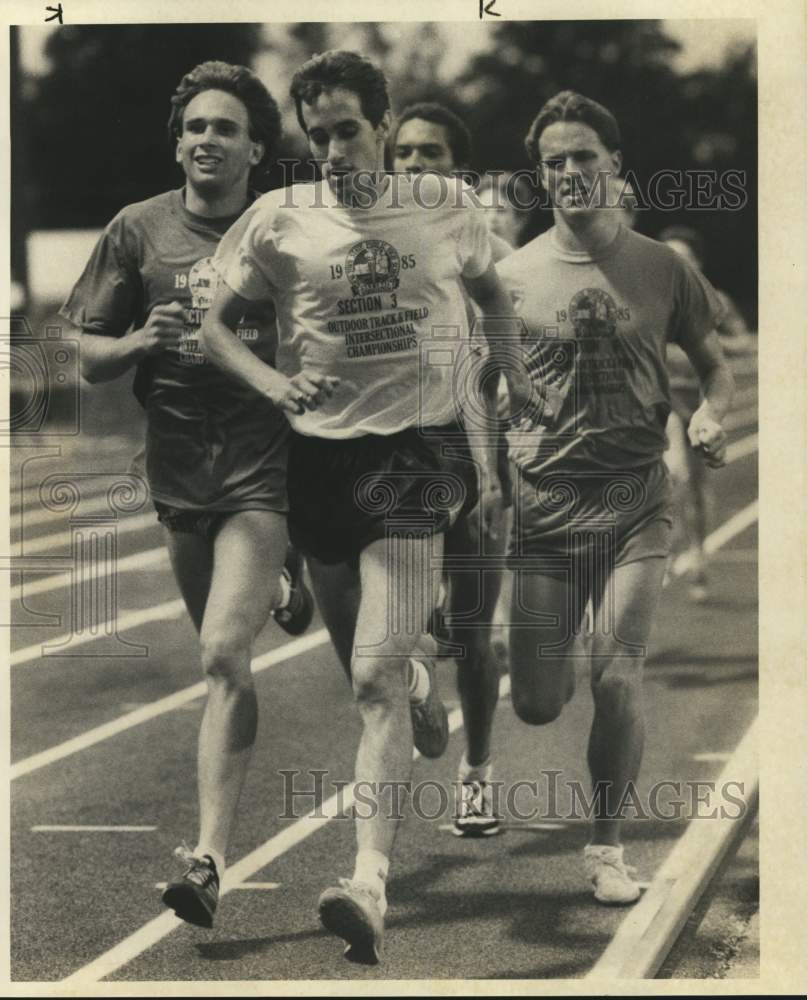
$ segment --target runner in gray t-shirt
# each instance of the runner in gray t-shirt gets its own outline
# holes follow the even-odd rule
[[[510,453],[514,463],[514,528],[508,560],[517,575],[510,627],[510,660],[513,705],[521,720],[538,726],[555,720],[574,692],[576,659],[588,657],[595,711],[588,749],[588,762],[596,797],[592,842],[585,850],[585,866],[599,902],[632,903],[640,894],[621,857],[619,804],[638,774],[644,739],[641,681],[646,645],[663,578],[671,528],[668,480],[662,458],[670,396],[665,357],[669,341],[681,345],[700,377],[704,400],[688,423],[689,442],[713,468],[724,464],[725,436],[720,423],[730,404],[733,384],[713,327],[722,307],[707,281],[667,247],[625,229],[607,201],[602,184],[621,167],[618,125],[609,111],[589,99],[567,91],[554,96],[539,113],[525,141],[553,205],[555,227],[497,265],[523,321],[523,356],[531,381],[544,387],[545,407],[513,399]],[[595,626],[585,653],[574,644],[590,602]]]

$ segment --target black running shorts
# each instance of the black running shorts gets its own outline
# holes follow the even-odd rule
[[[347,439],[327,439],[292,433],[288,467],[289,529],[291,540],[297,549],[325,563],[356,562],[361,551],[374,541],[402,533],[434,535],[445,532],[456,519],[476,504],[478,497],[476,466],[467,456],[467,438],[459,425],[436,428],[410,428],[391,435],[368,435]]]

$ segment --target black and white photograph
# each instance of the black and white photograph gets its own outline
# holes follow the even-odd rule
[[[790,102],[803,95],[804,15],[783,1],[780,16],[686,4],[660,18],[650,5],[552,10],[513,0],[386,8],[379,4],[183,5],[166,10],[65,1],[7,7],[8,267],[0,344],[7,387],[2,451],[8,485],[7,596],[8,867],[7,986],[41,995],[215,995],[242,983],[245,995],[337,992],[490,993],[727,992],[798,992],[797,927],[776,887],[798,891],[803,863],[802,627],[789,620],[804,584],[802,490],[803,376],[799,312],[777,313],[802,293],[781,278],[804,247],[803,205],[784,196],[803,177],[804,109],[789,117],[763,98],[789,79],[773,41],[794,27]],[[771,156],[784,185],[772,209],[770,199]],[[777,530],[778,573],[762,550]]]

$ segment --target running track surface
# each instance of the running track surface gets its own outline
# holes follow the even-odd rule
[[[585,976],[612,936],[626,912],[601,908],[590,897],[579,862],[587,825],[567,816],[563,797],[555,814],[548,808],[546,771],[560,771],[561,789],[576,781],[587,789],[585,746],[592,710],[586,678],[581,673],[575,698],[557,722],[538,730],[517,721],[504,688],[494,732],[495,778],[511,788],[517,781],[539,781],[539,798],[526,786],[514,804],[529,820],[510,815],[503,835],[483,842],[458,840],[448,832],[452,806],[443,809],[463,746],[462,730],[456,727],[444,759],[414,762],[413,782],[421,782],[421,819],[409,812],[400,832],[392,868],[384,961],[376,970],[345,964],[340,943],[320,929],[315,908],[319,891],[352,870],[353,824],[345,818],[284,819],[292,808],[300,818],[350,778],[360,726],[348,687],[318,620],[296,645],[271,622],[256,643],[261,726],[228,864],[242,884],[224,896],[213,932],[178,925],[160,909],[158,883],[178,873],[170,852],[183,838],[193,843],[196,822],[195,743],[202,711],[195,634],[180,606],[155,522],[141,511],[120,517],[119,530],[118,617],[131,625],[122,635],[148,655],[119,657],[98,654],[100,639],[75,648],[73,657],[39,657],[36,649],[70,631],[70,589],[41,573],[14,574],[13,648],[18,654],[11,671],[12,719],[12,974],[13,981],[96,980],[260,980],[305,979],[575,978]],[[640,786],[643,802],[653,783],[707,781],[717,776],[757,712],[756,411],[753,373],[739,378],[740,402],[731,422],[735,460],[714,478],[716,502],[710,523],[720,544],[711,568],[711,599],[703,606],[690,605],[682,579],[674,580],[663,595],[646,672],[648,739]],[[47,474],[90,469],[126,470],[129,438],[86,440],[55,442],[60,453],[28,463],[12,482],[12,542],[41,556],[69,556],[68,514],[43,510],[36,486]],[[645,819],[629,824],[626,856],[648,882],[686,826],[686,820]],[[300,797],[289,807],[282,771],[297,771],[297,789],[312,788],[312,771],[327,771],[316,797]],[[439,666],[441,685],[450,709],[457,708],[452,663]]]

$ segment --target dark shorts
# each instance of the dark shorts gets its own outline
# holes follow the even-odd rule
[[[478,501],[476,466],[467,456],[467,440],[459,425],[437,428],[411,428],[388,436],[368,435],[339,441],[292,433],[288,467],[289,533],[295,547],[325,563],[356,562],[361,551],[372,542],[400,533],[441,534]]]
[[[193,534],[208,541],[213,541],[226,518],[243,510],[256,509],[267,510],[267,507],[244,507],[237,510],[219,511],[211,511],[200,509],[177,508],[155,500],[153,502],[159,522],[172,532]],[[278,513],[286,513],[282,509]]]
[[[507,563],[513,569],[530,569],[547,573],[564,573],[569,558],[593,558],[618,566],[649,558],[666,557],[670,552],[673,525],[671,487],[664,462],[660,460],[647,466],[614,472],[574,470],[525,475],[514,467],[514,514]]]

